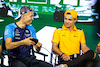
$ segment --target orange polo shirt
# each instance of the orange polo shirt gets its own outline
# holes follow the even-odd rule
[[[82,43],[86,43],[84,33],[82,29],[77,29],[75,25],[73,29],[70,33],[69,29],[66,28],[64,24],[62,27],[62,28],[55,29],[53,37],[52,42],[55,42],[59,44],[59,47],[62,52],[68,55],[72,55],[76,53],[79,54],[80,52],[80,44]]]

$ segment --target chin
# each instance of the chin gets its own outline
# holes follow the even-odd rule
[[[30,25],[32,23],[30,22],[27,24]]]
[[[26,24],[29,25],[31,24]]]
[[[71,27],[67,25],[66,25],[65,27]]]
[[[30,25],[32,24],[27,24]]]

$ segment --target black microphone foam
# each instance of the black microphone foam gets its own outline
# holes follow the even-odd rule
[[[35,38],[31,39],[29,39],[35,42],[37,44],[38,43],[38,39],[33,39]]]

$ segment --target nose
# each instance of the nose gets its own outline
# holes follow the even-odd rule
[[[68,20],[66,19],[65,18],[64,22],[68,23]]]

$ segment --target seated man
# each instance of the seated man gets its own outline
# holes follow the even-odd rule
[[[81,65],[86,61],[93,60],[91,59],[95,58],[96,54],[86,46],[86,43],[84,33],[82,29],[75,28],[77,27],[74,25],[77,20],[77,12],[75,10],[71,9],[67,10],[66,10],[64,14],[64,23],[62,27],[58,28],[55,29],[52,41],[52,51],[53,51],[60,56],[58,62],[60,64],[67,64],[68,67],[82,67]],[[80,48],[81,46],[81,50],[86,54],[80,56]],[[83,67],[86,67],[84,65],[83,65]],[[58,47],[59,45],[59,49]]]
[[[100,54],[100,42],[99,42],[96,49],[96,52]]]
[[[9,54],[15,56],[15,58],[13,57],[9,57],[9,63],[10,67],[52,67],[52,65],[50,64],[36,59],[34,55],[32,57],[30,54],[31,45],[33,45],[37,51],[39,51],[42,45],[40,42],[35,43],[35,41],[30,40],[33,39],[37,39],[36,37],[36,33],[34,27],[30,25],[33,19],[33,14],[34,14],[31,8],[26,6],[22,6],[20,10],[20,15],[21,13],[20,20],[18,22],[12,23],[6,26],[4,34],[4,37],[6,49],[7,49]]]

